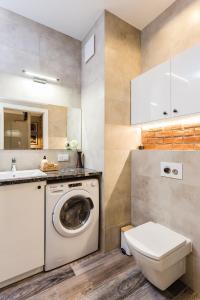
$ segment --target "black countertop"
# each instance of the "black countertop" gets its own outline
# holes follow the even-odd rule
[[[4,180],[0,180],[0,186],[18,184],[33,182],[47,181],[47,184],[58,182],[74,180],[78,180],[90,178],[100,178],[102,174],[102,172],[100,172],[88,169],[68,168],[65,169],[62,169],[58,171],[54,172],[48,172],[46,177],[42,177],[18,178],[13,178]]]
[[[99,178],[102,174],[102,173],[97,171],[88,169],[72,168],[67,168],[69,169],[64,169],[59,171],[53,172],[48,172],[47,175],[47,183],[51,183],[55,181],[74,180],[78,180],[86,178]]]

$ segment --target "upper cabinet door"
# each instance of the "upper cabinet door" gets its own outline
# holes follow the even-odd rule
[[[187,114],[198,113],[200,112],[200,44],[178,55],[172,59],[172,71],[171,75],[172,81],[172,116],[185,115]]]
[[[132,105],[131,110],[131,122],[133,125],[157,120],[166,118],[170,117],[171,109],[170,96],[170,92],[171,78],[170,80],[171,65],[170,60],[166,62],[157,66],[149,71],[141,75],[132,81],[131,86],[131,101]]]

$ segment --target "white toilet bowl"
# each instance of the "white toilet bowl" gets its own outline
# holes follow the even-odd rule
[[[129,248],[140,268],[145,277],[153,284],[161,290],[164,290],[170,286],[174,282],[183,275],[186,271],[186,257],[192,250],[192,244],[190,240],[183,236],[159,224],[150,222],[144,224],[129,230],[130,231],[125,232],[125,236]]]

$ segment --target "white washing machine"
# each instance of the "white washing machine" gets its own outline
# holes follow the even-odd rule
[[[47,185],[46,192],[46,219],[45,264],[45,271],[47,271],[68,263],[98,250],[99,234],[99,184],[97,179],[88,179],[86,180],[60,183]]]

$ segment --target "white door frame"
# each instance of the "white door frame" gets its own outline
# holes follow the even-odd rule
[[[0,104],[0,149],[4,150],[4,109],[12,109],[25,111],[30,112],[41,113],[43,116],[43,149],[48,149],[48,109],[43,109],[35,107],[20,105],[11,104],[2,102]]]

